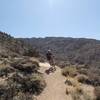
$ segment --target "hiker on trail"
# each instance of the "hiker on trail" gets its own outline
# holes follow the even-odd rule
[[[52,50],[48,50],[46,54],[47,59],[50,65],[52,66],[53,70],[56,70],[54,59],[54,57],[51,51]]]

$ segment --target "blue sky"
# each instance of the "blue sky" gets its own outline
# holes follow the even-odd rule
[[[100,27],[99,29],[100,23],[100,0],[0,0],[0,29],[1,31],[6,32],[16,37],[43,37],[52,36],[71,37],[82,37],[91,38],[100,39]]]

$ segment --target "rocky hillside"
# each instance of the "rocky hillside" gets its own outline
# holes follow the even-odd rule
[[[31,56],[29,55],[34,56],[38,55],[35,49],[33,49],[30,45],[26,45],[23,41],[16,39],[15,38],[11,36],[6,33],[2,32],[0,32],[0,55],[1,57],[16,56],[26,55],[27,57],[27,55]]]

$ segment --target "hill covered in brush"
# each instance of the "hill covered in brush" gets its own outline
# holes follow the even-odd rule
[[[34,48],[29,45],[26,45],[23,41],[16,39],[15,38],[11,36],[6,33],[2,32],[0,32],[0,55],[1,57],[16,56],[20,56],[24,55],[29,56],[27,55],[32,56],[37,56],[38,54]]]
[[[36,98],[35,96],[39,95],[44,89],[46,86],[45,79],[44,81],[43,74],[39,72],[40,66],[39,67],[39,62],[38,60],[33,57],[35,57],[39,56],[39,55],[35,48],[31,47],[31,46],[26,44],[21,40],[16,39],[13,37],[5,33],[1,32],[0,33],[0,100],[36,100]]]
[[[45,55],[45,53],[48,49],[52,49],[52,51],[54,54],[57,61],[64,61],[64,62],[68,61],[72,63],[85,64],[87,64],[95,66],[99,66],[100,64],[100,41],[92,39],[78,38],[69,38],[57,37],[59,38],[55,37],[49,37],[45,38],[37,38],[23,39],[26,43],[36,47],[39,51],[40,53]]]
[[[100,45],[100,41],[92,39],[76,38],[51,37],[43,38],[15,38],[5,33],[1,32],[0,33],[0,99],[4,100],[10,98],[8,99],[14,98],[14,100],[23,100],[21,99],[30,100],[34,100],[36,95],[40,95],[40,99],[42,98],[40,94],[44,89],[46,86],[48,90],[48,83],[52,82],[57,83],[59,83],[59,78],[60,76],[60,81],[64,78],[58,73],[62,71],[62,75],[64,75],[66,79],[65,83],[63,83],[65,87],[67,96],[69,95],[69,94],[73,96],[74,99],[71,100],[76,100],[76,96],[77,97],[79,98],[83,96],[85,99],[85,97],[89,100],[87,94],[88,92],[82,90],[86,90],[86,88],[82,89],[83,88],[79,87],[77,92],[77,88],[72,88],[76,91],[70,91],[70,85],[76,87],[77,87],[78,83],[83,85],[86,86],[91,86],[93,90],[93,91],[97,98],[96,100],[99,100],[100,96]],[[54,54],[56,63],[60,68],[61,66],[62,70],[59,68],[57,68],[56,72],[53,74],[52,72],[53,78],[50,76],[49,80],[44,79],[45,68],[48,68],[48,64],[47,66],[46,63],[41,64],[36,58],[34,59],[33,57],[40,57],[40,60],[45,59],[45,55],[48,49],[51,49]],[[58,80],[53,81],[54,77]],[[58,91],[58,95],[62,92]],[[24,57],[26,56],[33,56],[31,57]],[[71,79],[73,80],[69,80],[69,76]],[[62,87],[62,83],[57,85],[61,85]],[[45,65],[43,68],[43,64]],[[51,87],[51,83],[50,85],[50,89]],[[45,93],[45,92],[46,91],[42,92]]]

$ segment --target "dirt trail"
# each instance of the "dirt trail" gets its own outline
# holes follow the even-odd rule
[[[66,78],[61,75],[61,69],[57,67],[56,66],[57,70],[53,73],[50,73],[48,76],[45,72],[45,70],[46,70],[50,67],[48,63],[43,63],[45,64],[41,63],[40,62],[41,69],[39,70],[43,73],[45,73],[45,75],[44,75],[47,85],[45,89],[41,95],[37,97],[37,100],[72,100],[71,97],[66,95],[66,85],[64,83]]]

